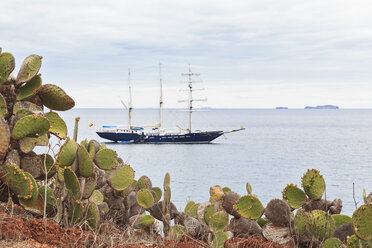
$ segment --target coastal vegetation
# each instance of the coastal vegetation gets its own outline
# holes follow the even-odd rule
[[[301,187],[289,183],[282,191],[282,199],[272,199],[265,206],[254,193],[254,187],[246,183],[247,194],[242,196],[236,193],[226,186],[215,185],[210,188],[210,198],[200,204],[190,200],[181,212],[172,202],[171,175],[165,173],[163,186],[159,187],[152,185],[151,179],[145,175],[136,175],[135,170],[121,159],[115,151],[94,140],[82,139],[78,141],[78,117],[76,120],[72,139],[67,136],[67,125],[56,111],[66,111],[74,107],[74,100],[59,86],[52,84],[43,84],[40,72],[43,57],[36,55],[29,55],[23,62],[16,77],[11,75],[15,67],[15,60],[12,54],[6,52],[2,53],[0,47],[0,200],[11,208],[0,210],[0,239],[22,240],[36,233],[42,238],[43,243],[60,246],[75,246],[79,247],[92,246],[129,246],[134,240],[130,238],[140,234],[152,241],[152,245],[174,247],[186,240],[194,247],[372,247],[372,194],[364,194],[364,204],[356,209],[352,216],[342,214],[342,200],[337,198],[332,201],[325,198],[326,184],[320,172],[311,168],[303,175]],[[30,235],[26,236],[26,224],[20,233],[6,228],[8,224],[4,219],[21,210],[36,218],[29,220],[43,232],[29,231]],[[56,240],[46,234],[67,227],[64,232],[75,238],[71,244],[62,237]],[[47,152],[43,154],[34,153],[35,146],[44,146]],[[52,147],[51,138],[57,139],[57,144]],[[98,236],[103,234],[112,237],[105,239]],[[120,233],[120,238],[113,239],[115,233]]]

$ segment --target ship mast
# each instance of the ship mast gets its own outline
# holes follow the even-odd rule
[[[161,68],[161,64],[159,61],[159,69],[160,85],[160,103],[159,101],[160,105],[159,111],[160,119],[160,131],[163,127],[163,101],[162,84],[162,77]]]
[[[192,74],[190,64],[189,67],[189,71],[190,72],[181,74],[183,76],[188,76],[188,82],[187,80],[188,86],[189,96],[187,100],[181,100],[178,102],[188,102],[189,114],[189,126],[188,130],[190,134],[192,131],[192,112],[196,111],[194,110],[193,109],[193,102],[196,101],[205,101],[208,99],[194,99],[193,96],[193,91],[198,90],[204,90],[202,89],[193,89],[192,82],[193,84],[193,80],[192,77],[195,76],[200,76],[200,73],[193,73]]]
[[[132,103],[131,85],[131,76],[130,69],[128,69],[128,76],[129,92],[129,99],[128,110],[129,128],[132,128],[132,118],[131,113],[133,108]]]

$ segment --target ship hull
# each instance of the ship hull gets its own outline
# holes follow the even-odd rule
[[[223,134],[223,131],[198,132],[194,133],[176,134],[169,134],[149,135],[145,133],[134,133],[108,132],[98,131],[97,134],[102,138],[116,142],[129,143],[209,143]]]

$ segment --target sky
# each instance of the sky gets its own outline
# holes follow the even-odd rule
[[[328,104],[338,105],[342,108],[372,108],[372,0],[345,1],[341,0],[233,0],[229,1],[215,0],[150,0],[122,1],[74,0],[1,0],[0,31],[0,46],[4,52],[11,52],[16,58],[16,73],[24,58],[31,54],[44,56],[41,71],[44,84],[51,83],[61,86],[76,102],[76,107],[122,108],[118,96],[128,101],[128,70],[131,70],[133,106],[138,108],[157,107],[159,100],[159,61],[162,65],[164,108],[186,107],[176,100],[187,98],[186,92],[179,90],[187,86],[181,74],[187,72],[190,66],[192,71],[202,74],[194,88],[206,88],[195,93],[198,98],[208,98],[208,102],[200,102],[196,106],[219,108],[273,108],[277,106],[286,106],[292,108]]]

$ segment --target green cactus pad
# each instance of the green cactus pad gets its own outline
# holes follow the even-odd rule
[[[162,190],[158,187],[153,187],[152,189],[155,193],[156,195],[155,202],[157,202],[161,199],[162,195]]]
[[[57,155],[57,159],[56,161],[59,166],[63,168],[64,167],[72,165],[76,157],[77,149],[78,149],[78,145],[75,141],[68,138],[61,148],[58,154]]]
[[[44,174],[48,173],[48,176],[46,177],[50,178],[55,175],[56,171],[56,167],[54,165],[54,161],[53,157],[48,154],[41,154],[40,157],[42,162],[42,166],[41,167]],[[44,167],[44,163],[45,161],[45,165]],[[46,171],[45,169],[46,167]]]
[[[212,231],[214,232],[218,231],[222,231],[226,226],[228,224],[229,218],[228,214],[224,211],[219,211],[212,215],[211,219],[210,220],[209,225]]]
[[[5,118],[8,114],[7,105],[4,97],[0,94],[0,116],[1,116]]]
[[[84,190],[82,198],[86,199],[90,197],[94,191],[96,185],[97,179],[97,177],[95,173],[93,173],[91,177],[87,178],[86,179]]]
[[[310,222],[309,220],[310,226],[310,230],[313,234],[316,237],[320,240],[324,240],[329,238],[332,237],[335,230],[335,222],[331,216],[325,212],[321,210],[314,210],[309,214]]]
[[[342,225],[349,223],[351,223],[352,219],[351,217],[346,215],[340,214],[333,214],[332,217],[334,219],[335,223],[335,227],[337,228],[341,226]]]
[[[57,200],[53,189],[49,187],[46,187],[47,192],[46,193],[46,199],[47,204],[46,211],[49,212],[54,208],[57,206]],[[41,186],[39,189],[39,195],[43,198],[43,202],[44,202],[45,196],[45,186]]]
[[[49,130],[50,126],[50,124],[48,120],[44,117],[36,114],[31,114],[33,115],[28,115],[23,117],[19,120],[16,123],[12,131],[12,135],[11,136],[15,139],[20,139],[24,137],[39,137],[43,135]]]
[[[355,233],[360,239],[367,240],[367,241],[372,239],[372,205],[362,205],[354,212],[352,218],[352,222]]]
[[[234,210],[235,210],[243,217],[249,219],[257,219],[261,217],[264,211],[264,208],[262,204],[258,198],[252,195],[247,195],[242,197],[238,200],[234,206]]]
[[[114,190],[121,191],[125,189],[132,184],[132,183],[134,179],[134,170],[128,165],[123,165],[111,171],[109,177],[108,182],[109,184]]]
[[[343,248],[344,246],[344,245],[340,239],[336,238],[330,238],[328,239],[323,243],[322,248]]]
[[[321,198],[325,190],[325,182],[323,176],[317,170],[313,169],[312,170],[308,170],[306,174],[302,177],[302,188],[303,186],[305,192],[309,197],[310,198],[316,200]]]
[[[87,149],[92,159],[95,157],[96,152],[100,151],[99,150],[100,144],[95,140],[90,140],[88,144],[88,149]]]
[[[148,227],[152,225],[153,225],[154,221],[155,223],[155,218],[153,216],[149,215],[145,215],[141,218],[140,223],[140,225],[144,227]]]
[[[16,194],[18,198],[28,200],[26,199],[31,199],[33,196],[33,183],[31,180],[31,178],[27,177],[21,169],[17,168],[15,164],[7,164],[1,167],[0,168],[0,178],[3,182],[7,184],[11,191]]]
[[[117,157],[117,152],[111,149],[102,149],[97,152],[94,160],[97,166],[102,169],[106,170],[110,170],[116,168],[118,163],[116,159]]]
[[[82,202],[77,200],[76,200],[68,210],[68,214],[70,221],[70,222],[74,224],[78,222],[82,219],[83,215],[84,206]]]
[[[231,191],[232,190],[228,187],[223,187],[222,189],[224,193],[225,194]]]
[[[25,137],[19,140],[19,145],[20,149],[23,153],[27,153],[31,152],[34,148],[36,146],[47,146],[49,143],[48,135],[46,134],[36,138],[30,137]]]
[[[27,172],[23,172],[24,175],[29,179],[30,179],[31,185],[29,185],[29,187],[31,190],[31,197],[26,197],[20,198],[20,202],[24,204],[24,205],[28,205],[31,204],[37,200],[39,192],[38,193],[38,188],[37,184],[35,180],[31,174]]]
[[[64,180],[66,187],[68,190],[70,194],[74,199],[78,199],[80,194],[80,184],[78,179],[76,175],[71,168],[67,167],[64,170]]]
[[[206,206],[204,213],[204,219],[205,223],[209,225],[210,221],[212,218],[212,217],[215,213],[215,208],[214,210],[215,206],[213,204],[209,204],[211,205]]]
[[[0,53],[0,85],[1,85],[6,82],[9,76],[14,69],[15,67],[15,59],[13,55],[9,53],[5,52],[6,53]]]
[[[163,187],[167,186],[165,185],[170,185],[170,174],[167,172],[164,178]]]
[[[163,199],[166,204],[169,204],[171,199],[171,189],[169,185],[165,185],[163,195]]]
[[[187,203],[184,209],[184,213],[187,215],[190,215],[191,217],[191,213],[190,211],[193,205],[194,206],[196,203],[194,201],[191,201],[187,202]]]
[[[49,132],[61,139],[65,139],[67,136],[67,127],[65,122],[56,112],[52,112],[52,111],[45,114],[43,115],[49,120],[50,124],[50,127]]]
[[[370,247],[367,241],[363,240],[359,238],[355,234],[347,238],[347,247],[350,248],[365,248]]]
[[[99,210],[95,203],[90,203],[87,208],[86,219],[88,223],[89,228],[93,230],[94,230],[98,227],[100,220]]]
[[[42,57],[37,55],[29,55],[29,56],[25,58],[21,66],[17,76],[17,84],[25,82],[27,82],[37,75],[39,71],[40,70]]]
[[[98,190],[94,190],[92,194],[89,198],[89,201],[95,203],[97,206],[101,204],[102,202],[103,204],[104,198],[103,194],[99,191]]]
[[[85,139],[80,142],[80,146],[84,146],[88,152],[88,143],[89,145],[88,139]]]
[[[19,90],[16,98],[20,101],[33,96],[34,95],[38,92],[42,85],[42,80],[40,76],[38,75],[36,75],[28,82],[19,88]]]
[[[175,226],[171,226],[169,232],[169,239],[172,240],[177,240],[181,239],[181,238],[186,232],[186,227],[181,225],[173,225]]]
[[[88,152],[84,146],[80,146],[78,149],[78,167],[80,175],[85,177],[89,177],[92,175],[93,171],[93,162],[90,157]]]
[[[69,96],[68,96],[64,90],[57,86],[52,84],[46,84],[41,87],[41,88],[38,93],[39,96],[42,102],[47,108],[58,111],[65,111],[70,109],[74,107],[75,103],[73,99]]]
[[[41,114],[43,110],[42,109],[41,107],[36,105],[36,104],[26,101],[19,101],[15,103],[13,107],[13,114],[17,115],[20,118],[33,113],[37,114]],[[19,113],[22,112],[24,113]]]
[[[137,196],[137,201],[139,205],[146,209],[148,209],[152,207],[154,203],[154,199],[152,194],[151,193],[148,189],[142,189],[138,191]]]
[[[2,116],[0,116],[0,163],[2,162],[5,157],[7,153],[10,142],[10,132],[8,124]]]
[[[211,244],[211,247],[214,248],[224,248],[224,244],[227,240],[228,239],[228,235],[225,233],[220,231],[216,233],[215,232],[215,236]]]
[[[147,189],[151,189],[152,187],[152,183],[150,179],[146,176],[141,176],[137,181],[137,188],[140,189],[146,188]]]
[[[307,226],[310,224],[310,219],[306,213],[303,209],[298,209],[300,210],[297,210],[294,220],[294,229],[297,235],[303,235],[306,231]]]
[[[189,210],[188,213],[189,213],[188,215],[196,219],[198,219],[198,209],[200,205],[201,204],[197,203],[193,205],[192,205]]]
[[[222,197],[224,194],[223,190],[222,190],[221,186],[217,185],[216,185],[212,187],[210,187],[210,193],[209,191],[211,198],[215,201],[219,201]]]
[[[289,206],[293,209],[296,209],[302,206],[306,201],[306,195],[304,191],[299,188],[295,185],[291,184],[289,184],[282,190],[283,199],[287,201]]]

